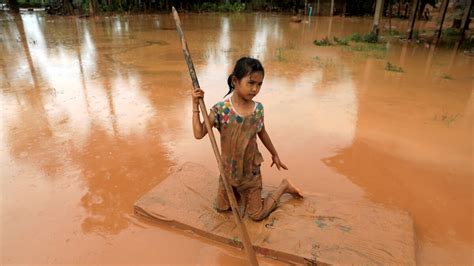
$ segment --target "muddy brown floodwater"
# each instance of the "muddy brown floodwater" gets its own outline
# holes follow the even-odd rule
[[[13,16],[2,13],[0,17],[0,104],[1,264],[30,263],[166,263],[242,264],[246,258],[242,252],[165,226],[151,224],[133,215],[133,202],[165,178],[170,167],[189,161],[200,163],[212,169],[217,169],[209,141],[193,139],[191,124],[190,80],[171,16],[161,15],[99,17],[92,19],[49,17],[41,13]],[[279,172],[269,166],[271,158],[264,150],[265,164],[262,170],[265,184],[277,185],[283,177],[289,177],[307,193],[323,193],[347,199],[366,199],[390,209],[401,209],[411,213],[415,222],[418,263],[472,264],[474,247],[473,228],[473,59],[462,52],[443,48],[428,48],[395,40],[381,46],[321,47],[313,45],[312,40],[326,36],[341,36],[370,29],[370,19],[352,18],[320,18],[298,24],[290,23],[290,16],[264,14],[182,14],[181,19],[208,107],[222,98],[226,91],[226,80],[233,63],[243,54],[260,58],[267,71],[263,87],[257,99],[265,105],[267,130],[289,171]],[[403,73],[384,70],[388,62],[402,68]],[[407,22],[393,22],[402,29]]]

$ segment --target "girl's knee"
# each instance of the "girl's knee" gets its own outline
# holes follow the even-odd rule
[[[230,206],[227,201],[223,199],[218,197],[214,202],[214,209],[219,212],[224,212],[230,210]]]

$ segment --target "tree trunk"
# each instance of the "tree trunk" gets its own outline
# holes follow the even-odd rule
[[[405,12],[404,16],[405,18],[408,17],[408,12],[409,8],[408,10],[409,5],[407,2],[405,5]]]
[[[468,29],[471,11],[472,9],[472,0],[467,0],[466,3],[466,4],[461,21],[461,32],[464,33],[464,31]]]
[[[416,16],[420,0],[413,0],[412,10],[411,11],[409,21],[409,26],[407,39],[412,39],[413,30],[416,18]]]
[[[10,11],[11,12],[15,13],[19,13],[19,6],[17,2],[17,0],[8,0],[8,3]]]
[[[97,11],[97,0],[89,0],[89,14],[92,16],[94,16]]]
[[[424,11],[428,1],[426,0],[421,0],[420,9],[419,7],[418,14],[418,19],[421,19],[423,16]]]
[[[342,15],[344,17],[345,17],[347,5],[347,0],[344,0],[343,4]]]
[[[333,16],[334,10],[334,0],[331,0],[330,11],[330,16]]]
[[[39,84],[37,74],[30,51],[28,43],[28,40],[25,31],[25,26],[24,26],[22,18],[20,16],[19,20],[15,19],[15,21],[23,50],[24,53],[27,59],[29,69],[33,80],[34,88],[38,90]]]
[[[383,9],[384,1],[382,0],[377,0],[376,2],[376,6],[374,15],[374,19],[373,24],[372,33],[375,33],[378,37],[380,26],[380,20],[383,14]]]
[[[438,44],[439,40],[439,39],[441,35],[442,30],[444,21],[446,15],[447,9],[449,2],[449,0],[443,0],[442,4],[441,5],[440,12],[441,17],[440,24],[437,34],[436,39],[436,44]]]
[[[388,3],[389,12],[388,15],[389,19],[388,17],[389,21],[389,35],[391,35],[391,23],[392,11],[392,7],[391,0],[389,0]]]
[[[399,0],[398,2],[397,17],[400,17],[401,16],[401,12],[402,0]]]
[[[73,7],[72,0],[63,0],[63,3],[59,10],[59,14],[60,13],[63,15],[72,15],[73,13]]]

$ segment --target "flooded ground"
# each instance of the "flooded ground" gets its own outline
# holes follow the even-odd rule
[[[193,138],[191,124],[190,80],[171,17],[167,15],[119,16],[87,19],[48,17],[40,13],[18,16],[0,15],[0,103],[2,111],[0,124],[1,216],[1,263],[166,263],[241,264],[246,258],[240,251],[163,226],[154,225],[134,216],[132,205],[138,198],[165,178],[170,167],[189,161],[200,163],[212,169],[217,169],[208,139],[198,141]],[[289,171],[279,172],[269,167],[271,158],[265,150],[264,183],[275,185],[284,177],[289,177],[307,193],[323,193],[347,199],[365,199],[392,209],[402,209],[411,213],[415,222],[418,262],[422,264],[472,264],[474,245],[472,212],[473,208],[472,128],[473,114],[473,59],[461,51],[421,46],[394,41],[382,46],[320,47],[313,45],[313,39],[329,36],[342,36],[355,32],[366,33],[372,20],[356,18],[319,18],[301,24],[290,23],[289,16],[264,14],[183,14],[181,18],[208,108],[227,92],[226,81],[233,63],[242,55],[251,55],[261,59],[266,69],[264,85],[257,99],[265,104],[267,130]],[[403,72],[387,71],[387,63],[402,68]]]

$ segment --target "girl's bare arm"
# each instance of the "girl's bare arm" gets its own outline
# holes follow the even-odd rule
[[[207,129],[205,125],[204,124],[204,120],[202,123],[201,121],[199,109],[199,99],[204,97],[204,91],[200,90],[197,90],[193,91],[192,95],[193,103],[193,115],[192,120],[194,137],[197,139],[202,139],[207,133]],[[209,120],[211,123],[211,128],[213,125],[214,117],[214,113],[210,111],[209,116]]]
[[[271,167],[275,164],[278,169],[282,168],[286,170],[288,170],[288,169],[285,164],[282,163],[276,150],[272,143],[272,142],[264,126],[260,132],[257,134],[264,145],[272,155],[272,162]]]

